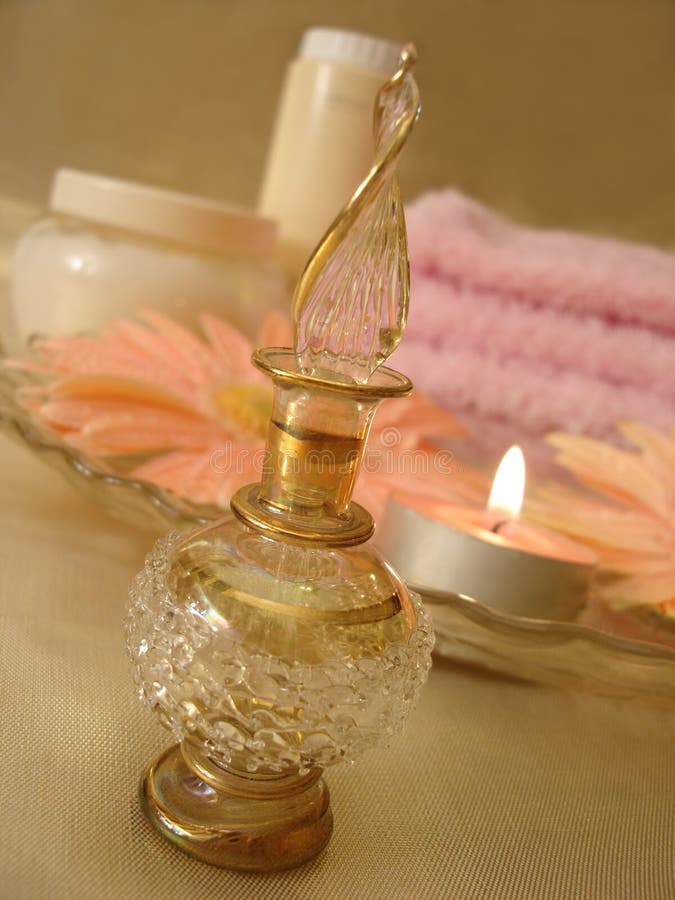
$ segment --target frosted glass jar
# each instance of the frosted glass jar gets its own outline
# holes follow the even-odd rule
[[[15,331],[14,342],[25,342],[32,334],[50,335],[97,330],[112,320],[132,315],[140,307],[156,309],[189,326],[194,326],[199,312],[207,310],[223,316],[253,338],[267,310],[288,308],[282,276],[275,260],[276,226],[272,221],[202,198],[63,168],[54,177],[48,213],[27,230],[15,249],[11,282],[11,302]]]

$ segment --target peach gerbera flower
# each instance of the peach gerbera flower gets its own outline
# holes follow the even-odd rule
[[[250,364],[253,345],[229,323],[210,314],[200,316],[203,338],[155,311],[140,311],[138,321],[119,320],[97,335],[56,337],[34,343],[35,361],[11,363],[41,374],[43,383],[24,388],[21,401],[46,428],[58,433],[64,441],[91,455],[127,459],[129,474],[158,484],[199,503],[213,503],[226,507],[233,492],[245,483],[260,480],[256,465],[264,445],[272,401],[272,382]],[[454,418],[419,394],[405,400],[386,401],[376,416],[369,448],[386,452],[380,466],[363,466],[356,497],[378,515],[389,492],[394,488],[463,497],[465,493],[447,473],[434,464],[438,448],[428,439],[454,437],[463,431]],[[279,313],[268,316],[261,328],[258,346],[292,346],[290,322]]]
[[[638,451],[622,450],[598,440],[576,435],[554,433],[547,440],[558,450],[556,460],[570,471],[580,483],[602,498],[581,495],[572,489],[557,485],[539,489],[536,500],[528,504],[528,516],[592,546],[597,553],[606,574],[613,576],[600,590],[603,599],[615,609],[649,605],[670,616],[675,616],[675,430],[665,433],[638,422],[626,422],[617,426],[624,438],[637,447]]]

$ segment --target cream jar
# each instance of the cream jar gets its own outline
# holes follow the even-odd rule
[[[209,311],[226,318],[252,338],[266,311],[288,308],[282,276],[275,260],[276,227],[273,221],[203,198],[63,168],[54,177],[48,213],[25,232],[15,250],[11,280],[11,303],[17,340],[22,344],[34,334],[50,335],[97,330],[112,320],[133,315],[140,307],[158,310],[189,326],[195,326],[199,312]]]

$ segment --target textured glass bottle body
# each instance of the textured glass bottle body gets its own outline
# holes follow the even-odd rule
[[[217,525],[161,542],[134,583],[128,629],[128,644],[133,673],[142,697],[178,739],[197,745],[214,764],[236,771],[261,774],[306,772],[356,755],[400,727],[428,670],[433,635],[418,600],[369,546],[318,549],[283,543],[261,535],[232,516]]]

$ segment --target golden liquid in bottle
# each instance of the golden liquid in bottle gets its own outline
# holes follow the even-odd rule
[[[407,590],[378,559],[367,545],[341,550],[284,545],[249,531],[236,520],[211,527],[212,541],[205,541],[199,537],[187,540],[176,552],[174,567],[181,594],[196,604],[211,627],[226,635],[236,635],[242,645],[267,654],[314,663],[331,660],[378,656],[391,644],[405,640],[414,624],[415,618]]]
[[[346,514],[357,473],[359,460],[363,449],[364,439],[359,437],[346,437],[290,427],[285,423],[273,421],[270,426],[261,495],[264,500],[278,507],[319,514],[338,516]]]

